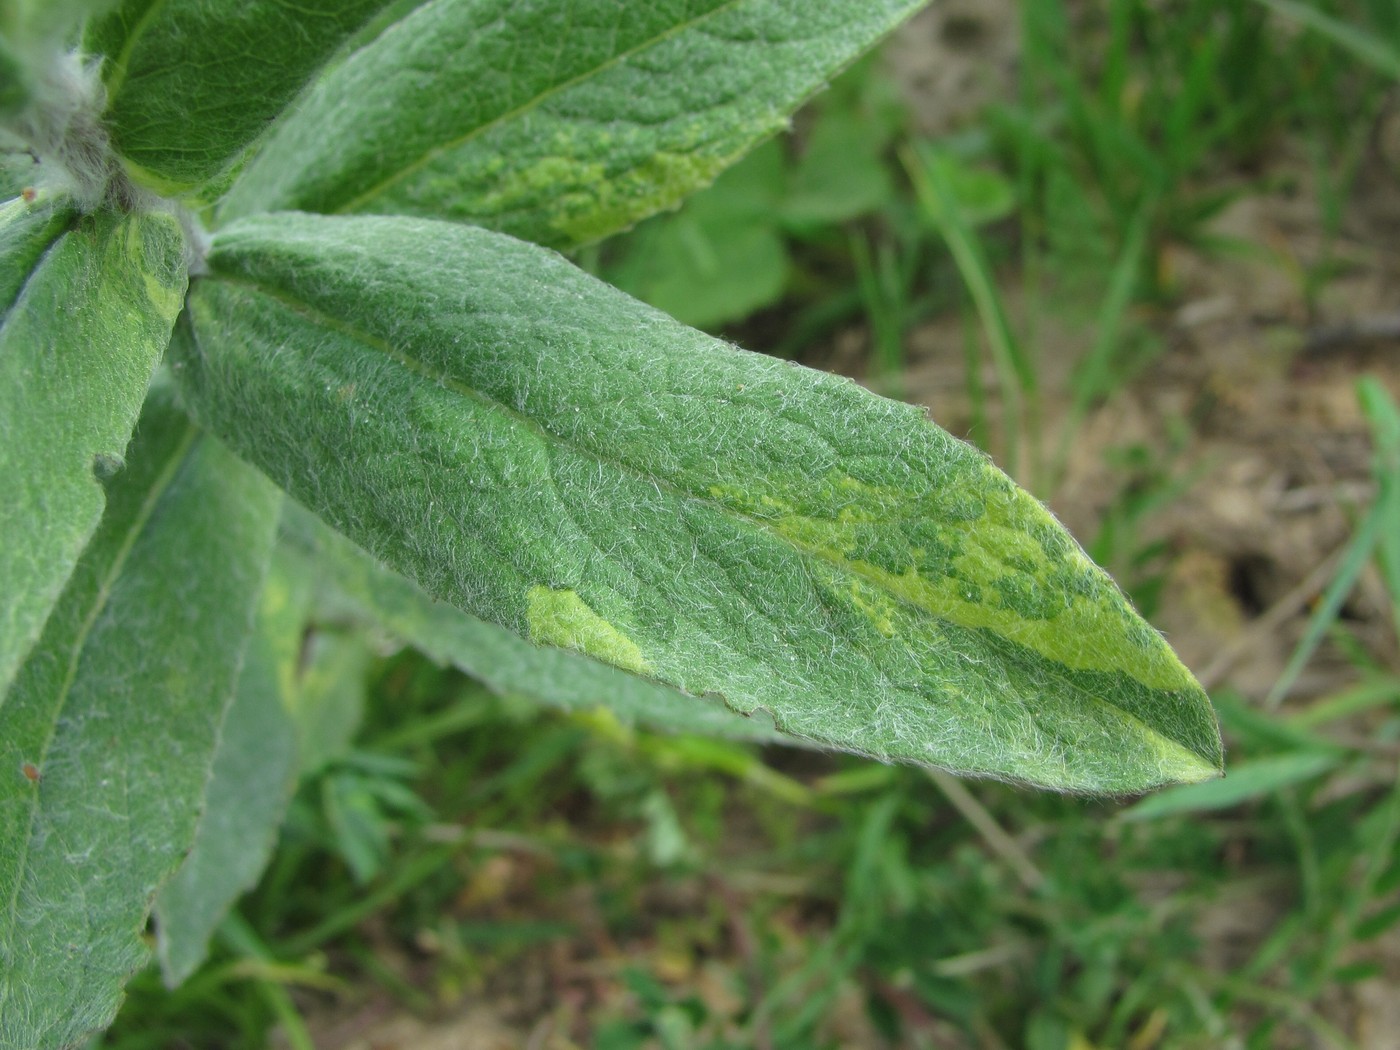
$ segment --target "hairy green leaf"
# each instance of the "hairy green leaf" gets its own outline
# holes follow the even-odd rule
[[[708,327],[737,320],[780,299],[791,269],[787,248],[777,221],[785,180],[783,149],[777,140],[768,141],[721,175],[714,185],[690,198],[677,212],[652,217],[628,237],[624,249],[605,274],[609,282],[691,326]]]
[[[451,663],[501,695],[521,695],[541,703],[573,711],[608,707],[627,723],[642,722],[668,730],[770,741],[777,737],[769,723],[735,713],[718,700],[697,698],[563,649],[539,646],[509,631],[428,596],[418,585],[389,569],[304,510],[289,508],[287,546],[308,562],[308,570],[364,616],[441,663]]]
[[[600,284],[550,252],[480,229],[404,218],[333,218],[286,214],[246,220],[217,237],[207,262],[213,275],[192,289],[193,343],[178,365],[193,411],[310,507],[434,595],[541,643],[573,650],[696,695],[716,694],[741,713],[767,709],[781,731],[829,746],[1078,790],[1125,791],[1215,775],[1221,763],[1218,730],[1206,696],[1167,646],[1047,512],[977,452],[926,421],[919,409],[878,398],[846,380],[732,349]]]
[[[205,802],[189,857],[155,900],[157,953],[166,984],[178,986],[203,962],[211,935],[237,898],[255,884],[269,858],[290,799],[298,769],[297,733],[291,717],[306,608],[294,597],[297,587],[275,557],[264,587],[233,698],[223,721],[213,759]]]
[[[389,212],[468,220],[559,247],[595,240],[675,203],[713,178],[760,140],[785,127],[787,115],[838,70],[918,6],[922,0],[867,0],[836,4],[810,0],[665,0],[644,4],[619,4],[604,0],[429,0],[349,57],[314,87],[297,111],[284,120],[230,193],[225,217],[289,208],[323,212]]]
[[[107,513],[0,712],[0,1046],[65,1048],[111,1020],[123,983],[149,956],[142,935],[155,891],[177,869],[192,841],[214,749],[274,537],[277,494],[267,481],[205,436],[157,395],[143,414],[127,468],[111,482]]]
[[[74,222],[77,213],[64,196],[46,192],[36,195],[31,202],[18,197],[0,205],[0,304],[6,316],[43,255]]]
[[[196,188],[226,169],[298,93],[338,47],[386,4],[387,0],[135,0],[125,0],[111,15],[92,24],[85,42],[91,52],[105,56],[104,76],[109,96],[107,118],[115,146],[134,175],[169,194]]]
[[[40,200],[16,200],[0,208],[0,290],[16,289],[0,327],[0,585],[0,699],[29,647],[35,642],[78,557],[101,518],[105,495],[99,479],[118,471],[153,370],[167,342],[187,284],[182,235],[169,216],[87,216],[62,233],[70,218],[63,206]]]

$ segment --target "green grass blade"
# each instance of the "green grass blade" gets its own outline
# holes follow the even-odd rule
[[[166,344],[186,286],[182,236],[169,216],[87,216],[62,233],[69,220],[49,202],[19,200],[0,208],[0,245],[8,249],[0,275],[14,295],[0,325],[0,580],[0,702],[25,654],[37,639],[85,544],[98,526],[105,500],[101,478],[118,470],[154,368]]]
[[[1265,707],[1275,708],[1288,693],[1334,621],[1374,550],[1382,522],[1382,516],[1373,511],[1365,517],[1344,552],[1336,574],[1325,589],[1303,635],[1276,682],[1265,698]]]
[[[1373,443],[1373,472],[1378,489],[1374,512],[1379,520],[1379,534],[1377,544],[1377,558],[1382,577],[1391,600],[1393,628],[1400,634],[1400,409],[1383,384],[1374,377],[1366,376],[1358,382],[1358,396],[1371,428]]]
[[[1286,695],[1334,621],[1372,555],[1376,553],[1400,623],[1400,525],[1400,416],[1388,394],[1378,382],[1368,377],[1359,382],[1358,390],[1363,409],[1372,427],[1374,445],[1373,470],[1377,480],[1377,495],[1347,547],[1335,575],[1325,590],[1302,638],[1266,699],[1266,706],[1276,706]]]
[[[1400,676],[1388,675],[1364,678],[1361,682],[1334,695],[1322,699],[1288,718],[1287,725],[1306,730],[1325,725],[1331,722],[1354,717],[1361,713],[1400,702]]]
[[[103,73],[108,99],[105,119],[117,151],[135,176],[169,196],[193,190],[226,170],[295,97],[332,53],[386,4],[389,0],[300,0],[295,4],[233,0],[123,0],[110,14],[93,22],[83,41],[88,52],[105,57]]]
[[[1150,200],[1141,207],[1126,231],[1123,246],[1110,278],[1108,290],[1098,312],[1094,343],[1088,355],[1075,370],[1069,416],[1061,432],[1052,473],[1052,485],[1058,483],[1068,459],[1070,444],[1094,403],[1111,392],[1114,385],[1114,355],[1119,349],[1125,318],[1140,276],[1155,201]]]
[[[1013,331],[992,270],[979,238],[964,216],[957,196],[939,156],[906,148],[900,153],[926,216],[944,238],[976,308],[996,368],[1003,405],[1004,460],[1008,473],[1016,477],[1020,462],[1022,428],[1031,422],[1022,417],[1036,397],[1036,379],[1033,366]]]
[[[401,213],[470,221],[558,247],[591,242],[671,206],[704,185],[760,141],[785,127],[788,113],[919,4],[918,0],[862,0],[838,5],[809,0],[679,0],[622,6],[608,0],[536,0],[508,5],[436,0],[422,5],[360,49],[319,83],[296,114],[282,124],[231,191],[225,218],[278,209],[336,212]]]
[[[546,251],[478,228],[391,217],[333,218],[286,214],[245,221],[219,235],[191,299],[195,339],[178,357],[185,393],[198,416],[312,508],[434,595],[541,644],[572,650],[750,714],[767,711],[783,732],[828,746],[1079,790],[1126,791],[1217,774],[1219,736],[1208,700],[1171,651],[1045,510],[975,451],[927,422],[921,410],[879,398],[840,378],[735,350],[635,302]]]
[[[315,1043],[287,989],[275,979],[275,971],[269,973],[276,965],[267,947],[261,942],[252,928],[238,914],[230,914],[218,930],[220,939],[233,951],[246,959],[255,960],[266,965],[254,977],[258,994],[267,1004],[279,1023],[282,1037],[292,1050],[315,1050]]]
[[[1389,43],[1380,37],[1300,0],[1255,0],[1280,15],[1318,33],[1379,73],[1400,80],[1400,46],[1393,41]]]
[[[1337,767],[1345,758],[1344,754],[1330,750],[1292,753],[1233,765],[1227,778],[1206,783],[1186,785],[1170,788],[1140,802],[1124,813],[1124,819],[1141,820],[1224,809],[1263,797],[1277,790],[1312,779]]]
[[[0,976],[0,1046],[66,1048],[112,1020],[126,979],[149,958],[142,936],[155,892],[176,870],[191,846],[218,736],[273,539],[277,493],[266,481],[192,426],[160,396],[144,411],[128,464],[110,487],[107,513],[0,713]]]

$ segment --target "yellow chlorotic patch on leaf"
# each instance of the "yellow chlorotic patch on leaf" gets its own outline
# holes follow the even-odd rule
[[[265,581],[260,600],[260,615],[270,623],[284,623],[293,604],[293,594],[285,579],[280,574],[270,573]],[[279,698],[285,710],[294,711],[299,705],[300,696],[299,677],[300,673],[299,660],[278,659],[274,664]]]
[[[1193,689],[1194,679],[1165,642],[1141,620],[1107,577],[1071,542],[1046,509],[989,466],[982,477],[950,477],[937,494],[945,506],[963,500],[965,512],[953,520],[941,520],[936,507],[924,511],[919,497],[838,474],[815,486],[808,478],[801,493],[749,491],[736,486],[710,485],[709,496],[752,515],[799,548],[855,575],[850,598],[888,638],[895,632],[890,598],[962,627],[990,630],[1070,669],[1126,674],[1154,690]]]
[[[158,260],[164,255],[168,255],[170,246],[178,243],[182,235],[175,220],[166,215],[151,215],[143,223],[130,223],[125,227],[120,251],[134,264],[141,277],[148,301],[157,310],[172,317],[178,313],[183,304],[185,282],[183,273],[179,274],[176,283],[169,282],[178,275],[154,269],[151,264],[153,258]],[[148,243],[151,238],[163,238],[170,242],[164,245]]]
[[[517,216],[523,212],[537,212],[537,221],[554,233],[550,239],[562,244],[580,244],[598,240],[657,211],[676,205],[684,196],[709,183],[747,150],[713,153],[713,145],[698,133],[678,135],[658,149],[652,131],[588,128],[585,132],[569,124],[555,125],[548,140],[532,139],[528,162],[490,172],[489,187],[473,197],[467,210],[476,217]],[[461,199],[459,164],[451,163],[452,151],[423,178],[431,195]],[[759,139],[775,129],[766,125],[736,128],[721,145],[729,143],[734,133],[743,136],[745,143]],[[601,156],[633,158],[623,169],[594,158]]]
[[[1154,733],[1149,738],[1160,759],[1159,768],[1164,782],[1196,783],[1221,777],[1224,767],[1208,760],[1159,734]]]
[[[574,199],[564,198],[564,205],[551,224],[570,243],[587,243],[597,240],[642,217],[675,204],[697,186],[709,184],[734,158],[712,158],[681,152],[658,152],[632,170],[583,182]]]
[[[527,592],[527,616],[530,638],[537,643],[578,651],[606,663],[637,674],[650,674],[653,669],[634,642],[610,623],[598,615],[575,591],[566,589],[555,590],[543,585],[536,585]]]
[[[889,596],[859,578],[851,580],[850,597],[855,606],[870,619],[880,633],[887,637],[894,637],[897,632],[894,621],[895,607]]]

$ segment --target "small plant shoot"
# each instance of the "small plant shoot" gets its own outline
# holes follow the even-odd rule
[[[501,691],[677,730],[814,746],[1078,793],[1132,794],[1221,773],[1221,741],[1208,697],[1165,642],[1039,502],[917,408],[878,397],[848,380],[737,349],[636,301],[555,254],[595,242],[679,202],[785,125],[792,111],[919,5],[911,0],[692,0],[627,6],[600,0],[306,0],[296,5],[230,0],[0,1],[0,301],[0,769],[0,956],[0,1046],[75,1047],[112,1021],[127,980],[155,954],[172,986],[198,967],[213,929],[265,864],[294,779],[340,716],[312,705],[295,684],[311,580],[327,580],[387,630]]]

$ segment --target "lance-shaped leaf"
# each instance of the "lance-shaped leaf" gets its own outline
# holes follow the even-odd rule
[[[92,25],[84,42],[90,52],[105,56],[104,73],[108,94],[107,122],[116,148],[133,175],[171,195],[196,188],[226,169],[299,92],[330,55],[383,6],[388,0],[299,0],[294,5],[277,0],[124,0],[116,10]]]
[[[127,468],[112,481],[107,514],[0,711],[0,1046],[66,1048],[111,1020],[125,979],[149,958],[142,936],[154,895],[190,849],[215,746],[275,533],[276,491],[157,396],[144,414]]]
[[[0,594],[0,701],[19,663],[40,632],[79,555],[101,518],[105,498],[99,479],[118,470],[155,366],[167,342],[187,284],[182,235],[170,216],[86,216],[62,233],[71,217],[64,207],[38,199],[14,201],[0,209],[0,290],[14,291],[0,328]]]
[[[610,0],[429,0],[335,67],[279,127],[230,193],[225,217],[289,208],[321,212],[389,212],[469,220],[559,247],[595,240],[675,203],[743,155],[753,144],[785,126],[787,115],[837,71],[918,6],[922,0],[672,0],[622,5]]]
[[[155,903],[157,953],[166,984],[178,986],[204,961],[210,937],[238,897],[254,885],[268,862],[294,787],[298,766],[297,734],[291,711],[295,703],[297,669],[307,610],[283,560],[275,557],[261,596],[235,691],[219,734],[205,799],[191,851],[173,879],[162,889]]]
[[[849,381],[730,348],[622,295],[549,252],[485,230],[420,220],[279,215],[247,220],[219,235],[192,296],[193,348],[178,358],[186,395],[198,416],[329,521],[432,594],[543,644],[568,648],[696,695],[716,695],[741,713],[767,709],[779,730],[833,747],[1077,790],[1126,791],[1215,775],[1221,762],[1218,730],[1206,696],[1167,646],[1047,512],[977,452],[926,421],[920,410],[873,396]]]
[[[770,723],[736,713],[716,698],[695,697],[564,649],[538,646],[510,631],[432,598],[413,582],[391,570],[301,508],[289,503],[285,549],[297,554],[329,593],[325,600],[336,608],[348,602],[351,609],[439,662],[453,664],[501,695],[520,695],[551,706],[577,711],[608,707],[626,723],[643,722],[669,731],[734,737],[769,742],[777,738]]]
[[[0,206],[0,305],[6,317],[41,258],[59,237],[71,227],[76,217],[76,212],[66,197],[46,191],[42,195],[35,192],[33,201],[17,196]]]

